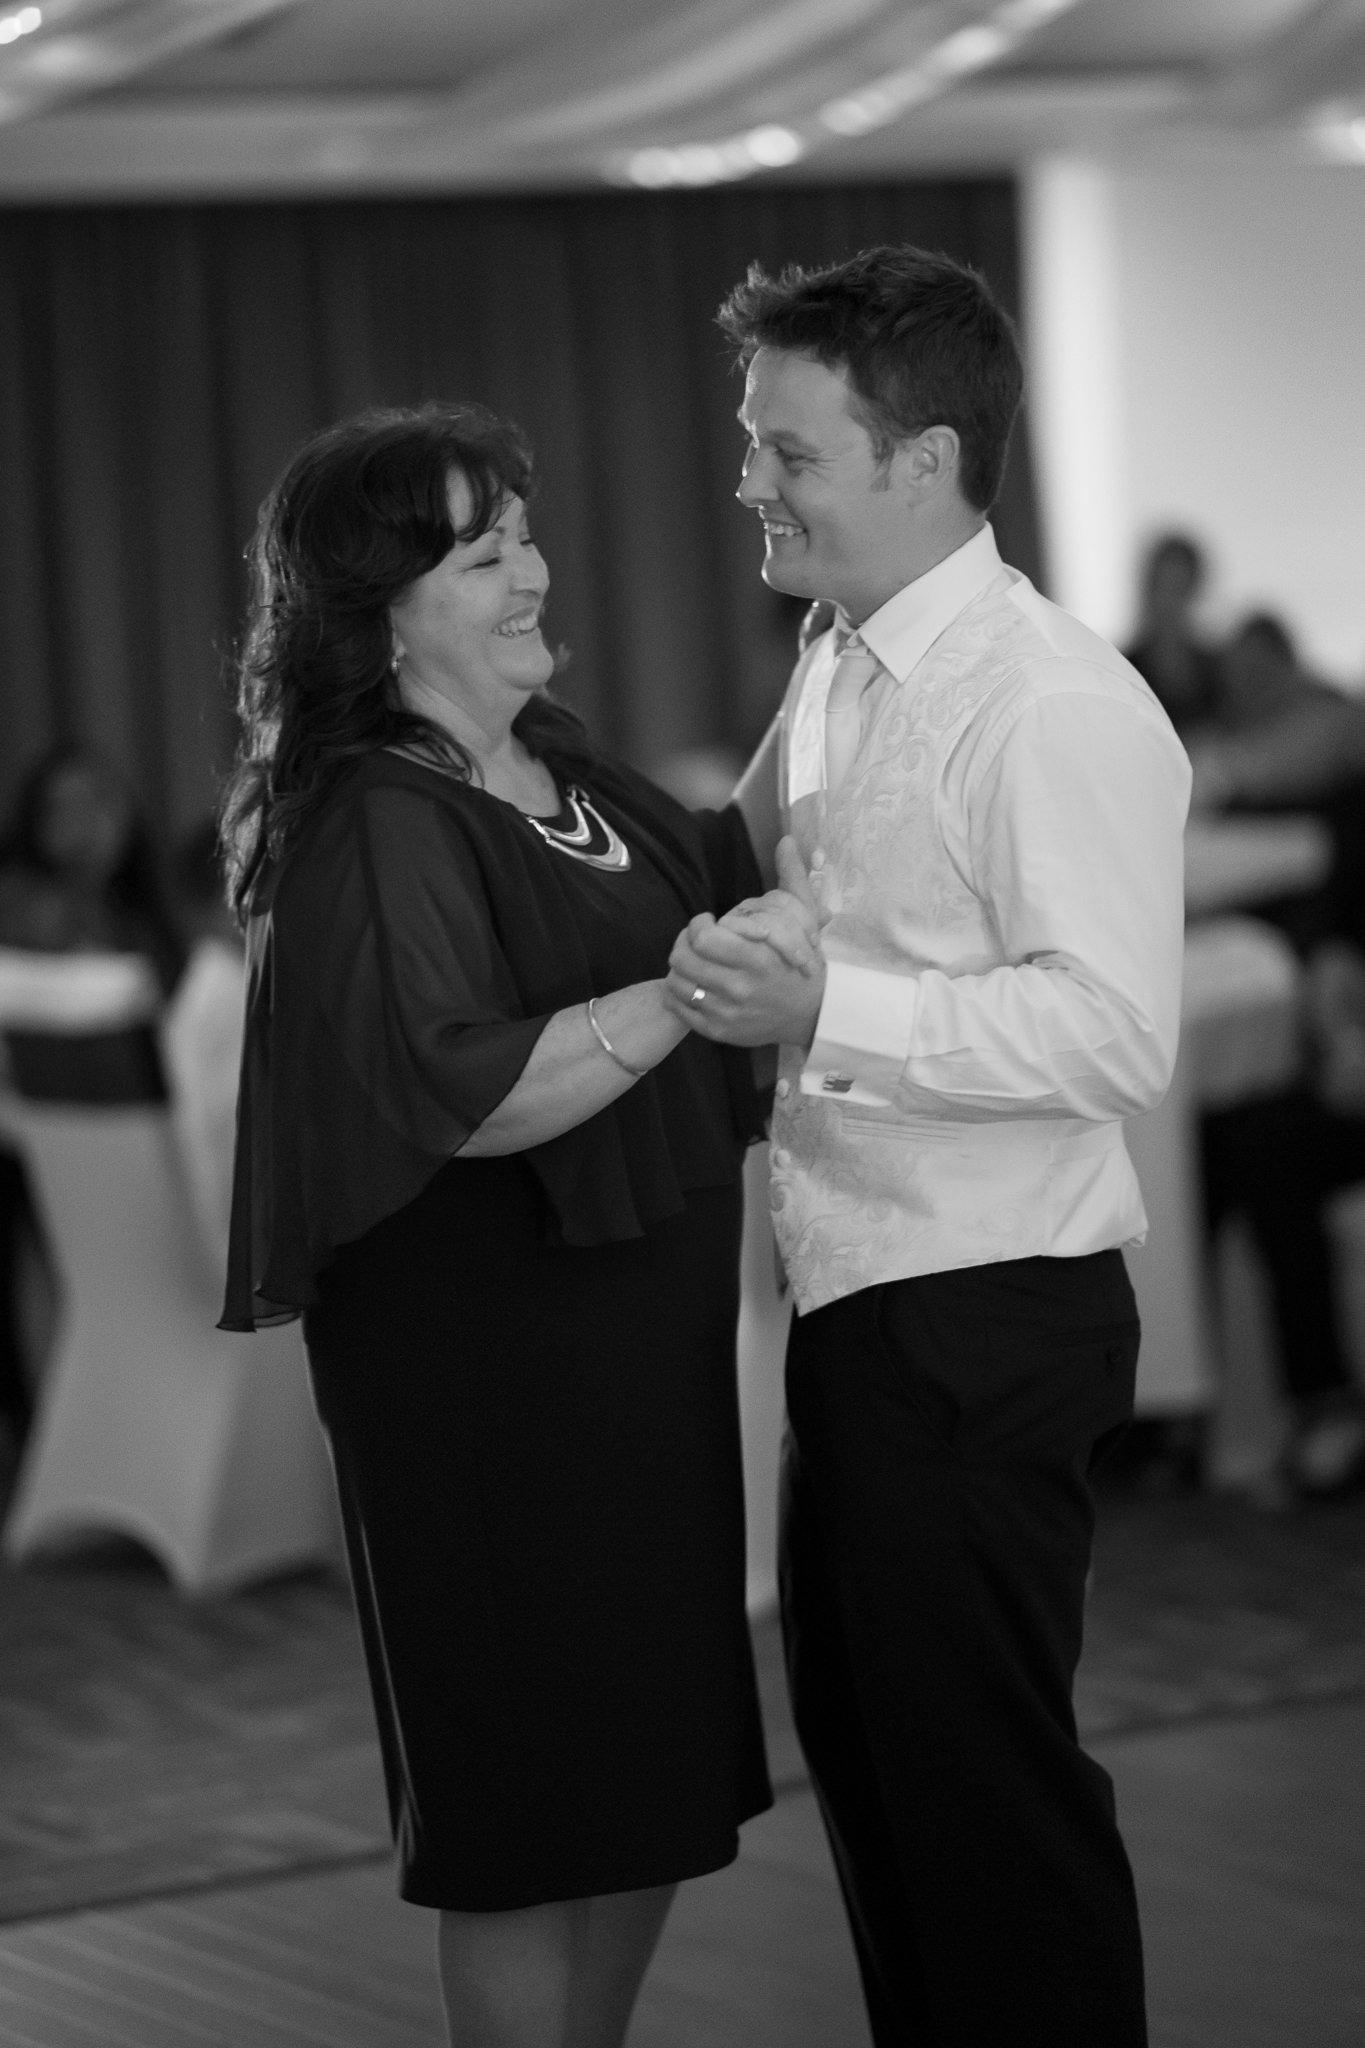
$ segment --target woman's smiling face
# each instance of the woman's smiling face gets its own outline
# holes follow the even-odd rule
[[[400,672],[474,713],[506,711],[544,686],[553,672],[554,660],[542,637],[539,620],[549,581],[545,562],[530,537],[525,504],[518,496],[505,498],[494,524],[471,541],[458,541],[435,567],[420,577],[391,609]],[[474,502],[466,479],[456,471],[448,484],[451,519],[457,532],[470,521]]]

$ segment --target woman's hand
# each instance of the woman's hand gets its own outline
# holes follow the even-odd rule
[[[694,918],[674,946],[664,995],[674,1015],[699,1034],[725,1042],[752,1046],[775,1042],[809,1044],[823,997],[825,966],[819,945],[820,911],[795,843],[788,836],[778,844],[777,859],[780,887],[759,898],[746,899],[719,921],[707,914]]]

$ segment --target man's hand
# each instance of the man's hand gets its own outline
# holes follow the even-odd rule
[[[821,915],[795,842],[786,836],[777,847],[778,888],[734,907],[719,923],[707,913],[694,918],[675,944],[664,990],[670,1009],[694,1031],[717,1041],[748,1046],[778,1042],[804,1046],[811,1042],[823,997],[826,971],[818,940]]]

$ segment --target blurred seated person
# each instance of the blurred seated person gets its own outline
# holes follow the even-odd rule
[[[175,894],[190,946],[188,962],[162,1018],[161,1042],[174,1124],[202,1242],[225,1271],[230,1214],[237,1094],[243,1037],[246,978],[244,945],[226,899],[216,820],[209,818],[187,836],[180,848],[172,871]]]
[[[1308,1068],[1304,1086],[1201,1117],[1203,1185],[1210,1236],[1233,1213],[1244,1215],[1269,1278],[1283,1394],[1293,1413],[1282,1465],[1283,1477],[1300,1497],[1331,1498],[1365,1485],[1365,1401],[1342,1346],[1339,1288],[1324,1209],[1333,1194],[1365,1180],[1365,952],[1339,939],[1320,946],[1309,960],[1305,982]]]
[[[1205,808],[1288,808],[1320,805],[1365,776],[1365,703],[1308,673],[1283,622],[1273,614],[1257,611],[1244,620],[1223,648],[1215,721],[1189,745],[1195,769],[1194,803]]]
[[[1325,884],[1306,894],[1244,906],[1283,930],[1305,962],[1308,1062],[1304,1081],[1290,1090],[1201,1114],[1199,1121],[1204,1199],[1210,1238],[1232,1214],[1244,1215],[1268,1275],[1278,1347],[1280,1390],[1293,1415],[1282,1474],[1292,1492],[1310,1498],[1354,1490],[1365,1477],[1365,1411],[1342,1348],[1337,1283],[1325,1209],[1333,1194],[1365,1178],[1365,956],[1356,942],[1365,939],[1365,707],[1308,673],[1282,620],[1260,611],[1245,618],[1222,651],[1209,714],[1183,734],[1194,769],[1193,808],[1250,814],[1292,811],[1319,815],[1333,836],[1333,865]],[[1200,1463],[1199,1427],[1196,1421],[1151,1418],[1136,1425],[1115,1466],[1146,1484],[1196,1481]]]
[[[175,986],[183,961],[183,949],[160,882],[151,836],[122,780],[97,753],[73,744],[61,744],[42,757],[21,785],[13,826],[0,845],[0,947],[36,954],[128,954],[144,958],[163,997]],[[33,1100],[109,1102],[165,1099],[159,1058],[151,1026],[140,1024],[107,1031],[9,1030],[6,1035],[10,1084]]]
[[[1307,896],[1256,906],[1258,912],[1282,928],[1304,956],[1324,940],[1344,935],[1365,943],[1365,703],[1312,675],[1304,666],[1285,623],[1270,613],[1258,612],[1247,617],[1229,639],[1222,656],[1216,725],[1188,741],[1194,772],[1192,807],[1248,814],[1293,811],[1320,816],[1332,836],[1333,862],[1325,884]]]
[[[1219,681],[1218,655],[1193,624],[1193,611],[1206,577],[1205,553],[1191,537],[1170,532],[1155,539],[1146,553],[1141,574],[1140,615],[1136,637],[1124,652],[1155,693],[1181,737],[1187,741],[1213,721],[1216,715]]]

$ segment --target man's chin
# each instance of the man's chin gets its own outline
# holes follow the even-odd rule
[[[762,578],[769,587],[783,594],[815,600],[819,594],[812,586],[811,579],[801,563],[779,559],[770,548],[765,554],[761,572]]]

